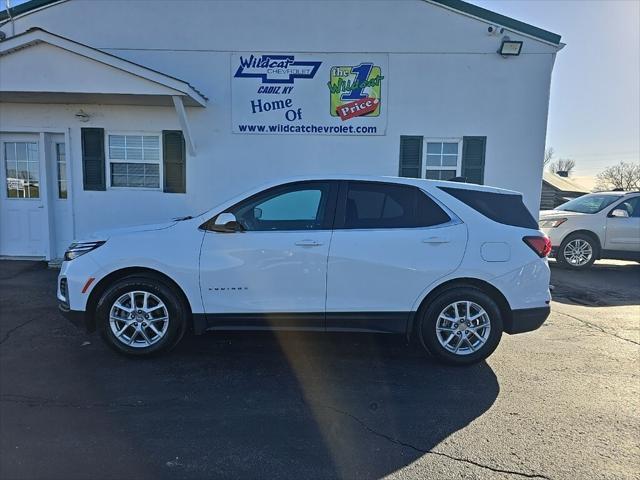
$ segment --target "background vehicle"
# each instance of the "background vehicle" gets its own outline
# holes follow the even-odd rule
[[[588,268],[598,259],[640,260],[640,192],[600,192],[582,196],[566,203],[553,210],[540,211],[539,228],[552,240],[552,256],[555,256],[560,265],[577,269]]]
[[[549,270],[546,259],[551,246],[524,205],[519,193],[475,185],[399,178],[340,177],[299,179],[258,189],[196,217],[189,217],[169,223],[100,233],[69,247],[59,277],[58,299],[63,312],[91,329],[99,329],[108,343],[119,352],[143,356],[168,349],[188,330],[285,329],[395,333],[416,339],[438,359],[456,364],[469,364],[485,358],[497,347],[503,332],[518,333],[537,329],[549,315]]]

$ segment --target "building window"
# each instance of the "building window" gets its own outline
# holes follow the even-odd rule
[[[110,186],[115,187],[155,189],[160,189],[161,183],[160,171],[161,149],[160,134],[129,135],[111,134],[108,137],[108,155],[110,167]]]
[[[57,176],[58,190],[58,199],[67,199],[67,183],[66,166],[65,143],[56,143],[55,147],[56,155]]]
[[[424,178],[439,180],[449,180],[461,174],[461,164],[462,141],[455,139],[446,139],[444,140],[426,140],[426,156]]]

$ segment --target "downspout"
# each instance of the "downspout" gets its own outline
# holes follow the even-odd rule
[[[15,36],[15,24],[14,19],[11,12],[10,0],[5,0],[5,8],[9,19],[7,23],[11,22],[11,36]]]

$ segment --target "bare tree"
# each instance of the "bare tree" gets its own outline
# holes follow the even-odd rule
[[[596,189],[600,191],[607,190],[620,189],[628,191],[633,190],[640,190],[640,164],[634,163],[620,162],[619,164],[605,168],[603,171],[596,176],[597,180]]]
[[[549,170],[553,173],[563,172],[567,172],[567,176],[571,174],[576,165],[575,160],[571,159],[560,159],[556,161],[549,164]]]
[[[544,155],[543,166],[547,166],[554,156],[554,151],[553,147],[547,147],[545,150]]]

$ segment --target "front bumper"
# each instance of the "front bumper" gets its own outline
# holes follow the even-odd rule
[[[63,302],[59,301],[58,308],[63,317],[70,321],[76,327],[85,329],[88,331],[92,331],[90,319],[87,317],[86,312],[82,311],[78,311],[72,310]]]
[[[550,306],[533,308],[512,310],[510,318],[504,318],[504,331],[509,334],[515,334],[528,332],[539,329],[550,314]]]

